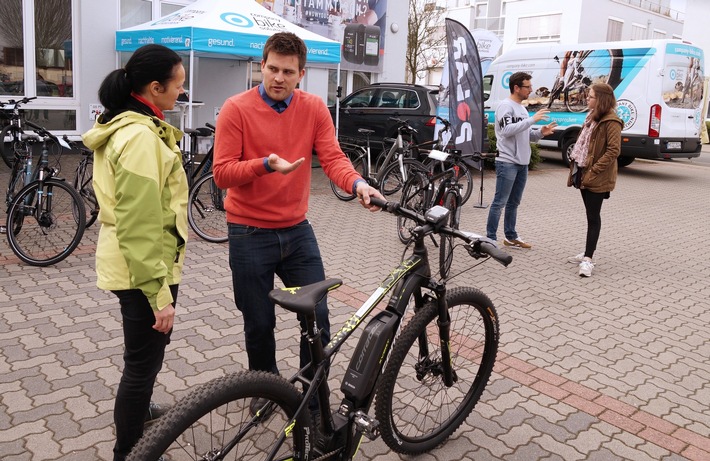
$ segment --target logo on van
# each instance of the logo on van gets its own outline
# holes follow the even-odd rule
[[[623,131],[630,129],[634,125],[637,118],[637,111],[635,106],[630,100],[622,99],[617,101],[617,114],[624,124]]]
[[[509,85],[510,77],[511,77],[513,73],[511,72],[505,72],[502,77],[502,84],[504,88],[509,89]]]

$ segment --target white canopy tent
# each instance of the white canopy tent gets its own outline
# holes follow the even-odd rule
[[[252,60],[261,58],[264,45],[269,36],[277,32],[291,32],[303,39],[308,49],[308,62],[319,64],[337,64],[339,80],[340,54],[340,43],[318,35],[289,22],[252,0],[199,0],[165,17],[116,32],[116,51],[133,51],[146,44],[160,44],[177,51],[189,52],[190,82],[194,82],[194,55],[228,55],[240,60]],[[192,123],[192,103],[193,91],[189,95],[188,128]]]

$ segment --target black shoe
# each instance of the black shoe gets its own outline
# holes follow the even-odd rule
[[[162,404],[158,404],[151,401],[149,405],[148,411],[145,417],[144,423],[144,427],[147,427],[154,423],[161,417],[169,411],[173,406]]]
[[[262,408],[269,403],[269,399],[263,398],[253,397],[251,401],[249,407],[251,417],[252,416],[257,416]],[[258,415],[261,416],[267,416],[265,415]]]

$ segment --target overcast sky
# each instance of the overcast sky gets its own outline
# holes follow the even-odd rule
[[[670,5],[671,8],[678,11],[685,12],[686,4],[686,0],[671,0]]]

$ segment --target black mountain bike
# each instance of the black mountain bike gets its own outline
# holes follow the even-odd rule
[[[86,215],[83,201],[76,190],[62,179],[56,177],[57,170],[49,166],[49,143],[59,144],[59,140],[45,129],[28,122],[38,135],[29,138],[29,142],[43,142],[39,163],[34,173],[36,179],[20,190],[13,198],[8,208],[6,229],[9,245],[18,258],[28,264],[38,266],[47,266],[61,261],[71,254],[80,242],[84,232]],[[22,136],[28,141],[28,133]]]
[[[341,280],[332,279],[306,286],[277,289],[269,293],[270,300],[301,317],[302,334],[308,339],[312,362],[289,379],[265,372],[244,371],[215,379],[192,391],[147,431],[128,457],[129,461],[155,460],[164,454],[173,461],[196,460],[351,460],[364,436],[373,439],[380,435],[392,450],[406,455],[430,451],[446,440],[466,419],[480,398],[492,371],[497,353],[499,330],[497,313],[490,299],[477,289],[466,287],[447,290],[446,283],[431,276],[425,240],[431,234],[448,234],[458,239],[475,260],[492,257],[506,266],[513,259],[484,237],[462,232],[445,226],[449,210],[438,205],[422,215],[389,202],[373,200],[375,204],[389,212],[416,220],[420,226],[414,230],[413,253],[401,262],[324,347],[315,326],[315,305],[330,291],[341,285]],[[333,357],[344,343],[389,292],[393,292],[386,307],[367,323],[342,381],[343,400],[332,411],[327,376]],[[316,420],[312,420],[308,404],[317,399],[319,409]],[[263,406],[252,411],[249,406],[254,398],[263,399]]]

